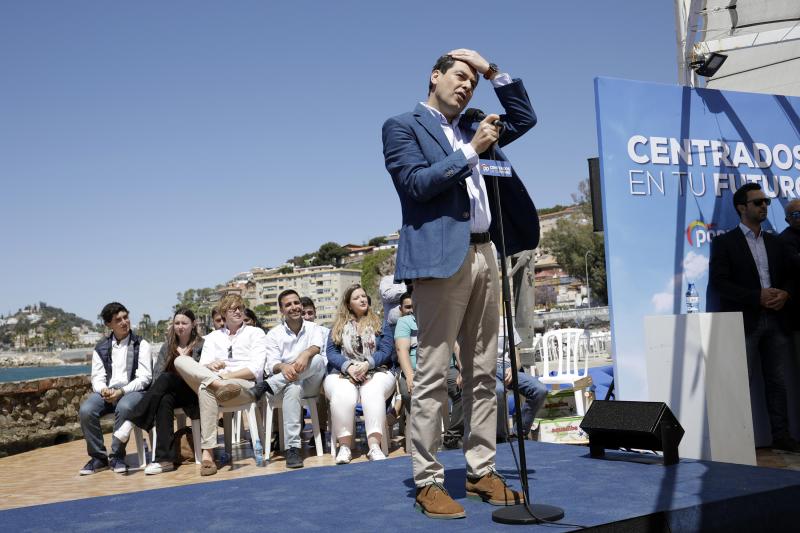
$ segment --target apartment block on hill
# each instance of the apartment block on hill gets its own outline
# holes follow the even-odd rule
[[[332,324],[340,298],[348,286],[361,281],[361,269],[336,268],[330,265],[309,267],[299,268],[285,267],[273,269],[254,269],[249,277],[237,276],[239,280],[218,289],[220,296],[234,292],[246,299],[253,308],[263,305],[267,307],[268,313],[260,315],[266,328],[280,323],[281,318],[276,297],[284,290],[292,289],[302,296],[308,296],[316,303],[318,323],[328,326]]]

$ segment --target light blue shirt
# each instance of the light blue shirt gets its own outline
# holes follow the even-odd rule
[[[394,338],[410,338],[410,348],[409,353],[412,369],[416,369],[416,355],[418,343],[417,337],[418,335],[418,329],[415,317],[413,315],[407,315],[399,318],[396,325]]]
[[[752,230],[742,223],[738,226],[744,234],[758,271],[760,282],[762,288],[771,288],[771,280],[769,270],[768,258],[763,236],[764,232],[762,228],[757,237]]]

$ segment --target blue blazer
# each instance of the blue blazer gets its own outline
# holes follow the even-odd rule
[[[466,257],[470,238],[470,205],[465,180],[471,177],[472,171],[461,149],[454,152],[438,121],[427,108],[418,103],[414,111],[390,118],[384,123],[382,133],[386,167],[392,178],[401,203],[402,221],[396,264],[395,279],[399,281],[426,277],[447,278],[456,273]],[[499,193],[502,206],[506,250],[508,255],[535,248],[539,241],[539,219],[534,205],[518,175],[514,172],[511,178],[499,178]],[[510,84],[494,89],[506,113],[500,117],[507,126],[499,139],[498,146],[506,146],[536,125],[536,116],[521,80],[515,80]],[[499,243],[498,221],[494,212],[489,232],[493,241]],[[462,120],[460,124],[465,138],[471,139],[478,124],[467,124]],[[485,179],[491,210],[496,192],[490,179]],[[495,155],[498,160],[508,160],[498,147]]]

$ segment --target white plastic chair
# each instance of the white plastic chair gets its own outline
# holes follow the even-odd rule
[[[544,335],[542,344],[543,362],[543,375],[538,378],[541,383],[546,384],[567,385],[574,389],[577,413],[582,417],[585,413],[585,407],[583,389],[575,389],[576,382],[588,376],[588,351],[589,331],[577,328],[566,328],[548,331]],[[550,376],[550,365],[557,359],[556,375]],[[581,369],[581,357],[583,360]]]
[[[314,396],[301,399],[301,407],[309,409],[311,416],[312,426],[315,442],[317,456],[322,456],[324,453],[322,445],[322,436],[318,414],[318,396]],[[265,427],[271,431],[273,419],[274,410],[278,409],[282,409],[282,399],[270,400],[265,394],[266,402],[264,410]],[[279,439],[278,444],[280,449],[286,449],[285,435],[282,422],[279,418],[278,424],[279,434]],[[271,451],[271,438],[265,440],[264,453],[264,457],[266,461],[270,461]]]
[[[192,419],[191,423],[195,457],[195,463],[200,465],[202,459],[201,440],[200,419]],[[174,411],[174,415],[177,420],[178,429],[186,427],[186,415],[182,408],[176,408]],[[153,425],[151,442],[152,454],[151,461],[155,461],[156,450],[155,449],[155,444],[157,437],[156,427]]]
[[[220,406],[219,411],[223,416],[224,445],[226,454],[230,457],[232,453],[233,429],[232,418],[235,413],[243,411],[247,412],[251,441],[257,465],[261,462],[257,456],[259,452],[260,443],[265,442],[265,430],[261,418],[257,414],[258,405],[254,401],[243,405],[226,407]],[[260,404],[264,406],[263,399]]]
[[[242,439],[241,435],[242,425],[242,411],[238,411],[235,413],[233,413],[232,420],[232,441],[235,443],[239,443]]]

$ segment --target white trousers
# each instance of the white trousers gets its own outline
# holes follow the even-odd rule
[[[326,377],[324,383],[324,389],[330,403],[332,430],[337,438],[351,436],[353,432],[356,403],[361,403],[365,421],[365,428],[367,436],[376,433],[382,435],[386,414],[385,400],[395,392],[396,378],[391,372],[375,372],[367,382],[358,386],[343,378],[338,374],[331,374]]]

